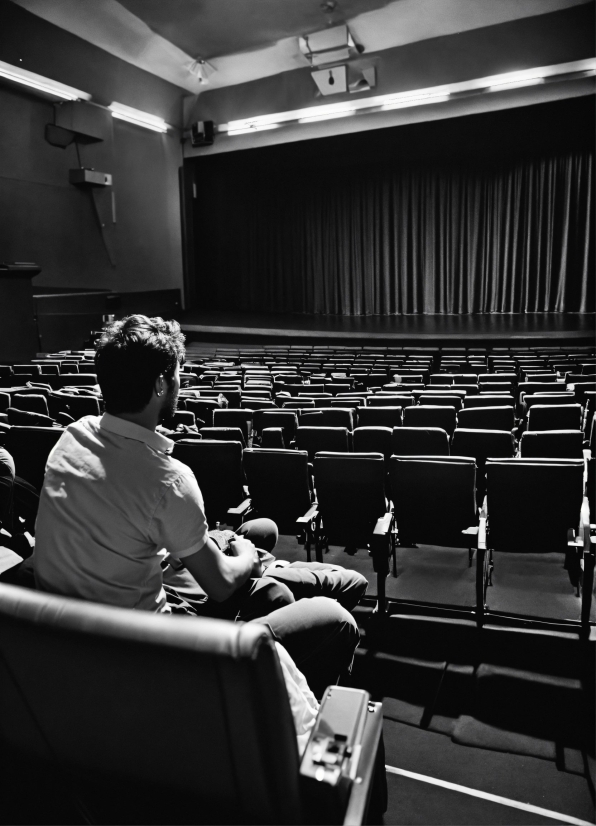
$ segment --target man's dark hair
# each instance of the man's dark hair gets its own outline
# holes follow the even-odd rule
[[[182,364],[185,358],[184,336],[177,321],[165,321],[159,317],[150,318],[144,315],[136,314],[106,325],[96,345],[95,361],[98,379],[107,411],[112,414],[140,412],[150,401],[157,378],[162,374],[168,383],[172,382],[177,363]]]

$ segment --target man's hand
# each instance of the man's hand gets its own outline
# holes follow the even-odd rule
[[[230,540],[229,547],[231,556],[242,556],[245,554],[252,556],[252,569],[250,575],[251,578],[260,578],[262,574],[262,568],[256,547],[252,541],[241,537]]]

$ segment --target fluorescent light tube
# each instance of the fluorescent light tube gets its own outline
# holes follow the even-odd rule
[[[355,114],[355,109],[352,108],[343,110],[304,117],[298,119],[298,123],[309,123],[348,116]]]
[[[419,105],[443,102],[449,100],[450,96],[448,93],[444,95],[421,95],[421,96],[405,98],[391,102],[389,102],[381,106],[381,110],[384,111],[392,110],[400,108],[406,108]]]
[[[0,77],[26,86],[40,92],[63,99],[72,101],[79,100],[91,100],[91,95],[85,92],[50,79],[13,65],[0,61]]]
[[[488,86],[486,91],[496,91],[514,89],[546,82],[544,77],[535,77],[514,81],[502,82]]]
[[[274,123],[268,123],[264,124],[247,125],[239,128],[228,129],[228,135],[231,136],[246,134],[278,128],[280,124]]]
[[[112,102],[109,107],[113,117],[123,120],[148,129],[162,133],[166,133],[169,127],[163,119],[150,114],[116,102]]]

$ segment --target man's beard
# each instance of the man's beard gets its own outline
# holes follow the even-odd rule
[[[174,390],[169,389],[163,401],[160,413],[160,423],[167,427],[173,426],[172,424],[172,420],[177,410],[178,398],[178,393],[174,393]]]

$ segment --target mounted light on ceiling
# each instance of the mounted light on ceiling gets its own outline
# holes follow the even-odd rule
[[[168,129],[168,124],[161,118],[125,105],[113,101],[108,108],[109,108],[114,118],[125,121],[150,130],[162,133],[167,133]]]
[[[72,101],[79,100],[91,100],[91,95],[85,92],[13,65],[0,60],[0,78],[26,86],[33,90],[53,98]]]
[[[355,43],[346,25],[340,25],[307,35],[299,38],[299,46],[301,51],[306,57],[312,67],[316,67],[345,62],[365,51],[363,47]]]
[[[198,57],[187,67],[190,74],[197,78],[200,83],[208,83],[210,77],[216,72],[216,68],[203,59]]]
[[[394,99],[390,99],[381,105],[381,110],[385,111],[427,104],[444,102],[450,99],[450,94],[432,94],[428,94],[408,95],[398,96]]]

